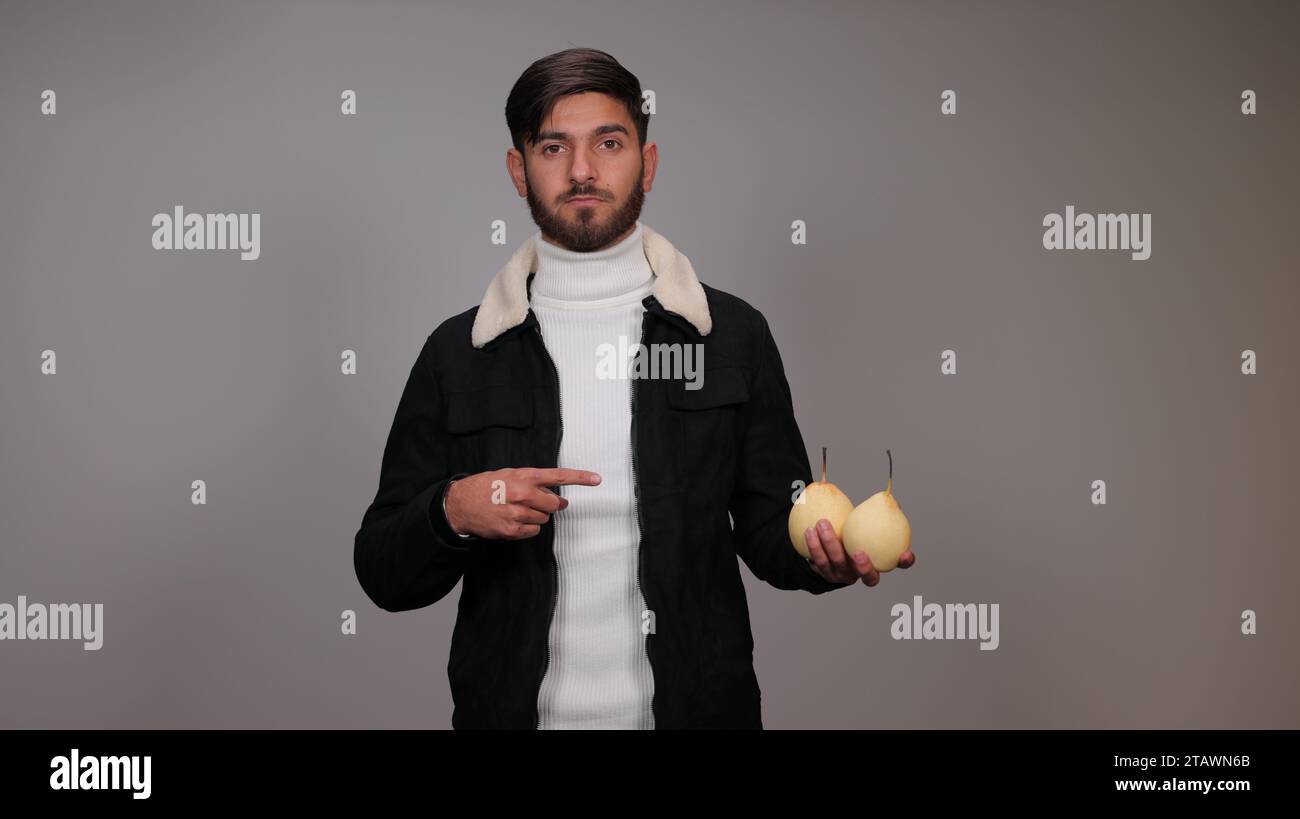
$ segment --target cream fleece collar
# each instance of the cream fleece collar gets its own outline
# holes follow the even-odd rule
[[[646,257],[654,274],[652,294],[666,310],[676,313],[690,322],[702,336],[711,332],[711,320],[704,291],[688,258],[674,247],[667,239],[643,223],[643,243]],[[529,309],[527,282],[529,274],[536,271],[537,255],[534,236],[530,236],[515,252],[489,283],[474,320],[471,336],[473,347],[481,348],[503,332],[523,322],[527,317]]]

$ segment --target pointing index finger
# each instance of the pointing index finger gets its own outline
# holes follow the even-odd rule
[[[595,485],[600,483],[601,479],[600,475],[592,471],[568,468],[557,468],[539,469],[535,483],[539,486],[580,485]]]

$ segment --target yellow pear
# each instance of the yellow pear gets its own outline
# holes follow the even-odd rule
[[[805,559],[810,557],[804,534],[806,529],[815,525],[822,517],[829,521],[837,537],[841,535],[845,520],[853,509],[853,502],[837,486],[826,479],[826,447],[822,448],[822,479],[808,484],[793,505],[788,520],[788,531],[793,546]]]
[[[911,536],[910,524],[892,492],[892,456],[887,449],[890,465],[889,478],[886,489],[873,495],[853,509],[844,522],[842,542],[850,557],[860,552],[866,552],[873,566],[880,572],[888,572],[897,567],[901,555],[910,548]]]

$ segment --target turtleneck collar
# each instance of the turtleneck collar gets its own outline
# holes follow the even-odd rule
[[[537,254],[536,272],[531,287],[531,293],[548,300],[567,301],[595,301],[613,298],[640,290],[650,284],[654,275],[644,251],[643,225],[638,220],[634,229],[628,236],[615,244],[599,250],[588,252],[573,251],[554,244],[542,237],[539,230],[534,237]]]

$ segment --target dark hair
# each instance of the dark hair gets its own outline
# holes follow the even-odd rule
[[[514,147],[524,153],[525,141],[535,142],[543,121],[558,100],[563,96],[591,91],[604,93],[624,103],[635,126],[641,146],[645,146],[650,114],[641,112],[642,91],[638,78],[606,52],[590,48],[570,48],[544,57],[531,64],[519,77],[510,91],[505,108],[506,119]]]

